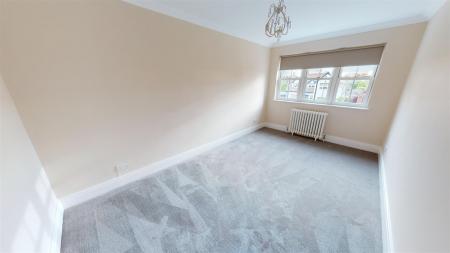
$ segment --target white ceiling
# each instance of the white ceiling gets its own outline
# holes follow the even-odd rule
[[[264,31],[269,6],[273,0],[123,0],[127,2],[136,5],[224,33],[266,46],[277,46],[297,42],[356,33],[419,22],[427,20],[441,7],[446,0],[285,0],[288,14],[292,21],[292,30],[278,42],[273,38],[266,38]]]

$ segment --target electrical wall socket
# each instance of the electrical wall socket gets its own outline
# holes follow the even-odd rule
[[[116,164],[114,168],[115,168],[116,175],[119,176],[120,176],[128,172],[129,170],[129,168],[128,163],[119,163],[121,164]]]

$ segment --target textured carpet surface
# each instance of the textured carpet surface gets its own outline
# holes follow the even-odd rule
[[[61,252],[103,252],[107,253],[124,252],[221,252],[226,253],[243,252],[362,252],[366,253],[382,251],[377,159],[376,155],[339,146],[310,140],[267,129],[263,129],[201,155],[189,161],[173,167],[88,202],[65,211]]]

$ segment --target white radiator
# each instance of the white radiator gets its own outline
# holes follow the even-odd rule
[[[315,140],[319,139],[323,139],[324,135],[324,129],[326,120],[328,113],[303,110],[296,109],[292,109],[291,112],[290,122],[288,130],[291,134],[296,134],[308,137],[314,138]]]

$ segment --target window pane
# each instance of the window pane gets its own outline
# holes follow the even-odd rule
[[[377,67],[377,65],[369,65],[365,66],[359,66],[358,71],[356,77],[373,77],[375,74]]]
[[[359,104],[363,104],[366,99],[368,95],[369,80],[355,80],[355,81],[352,86],[351,99],[352,103]]]
[[[305,85],[304,96],[303,94],[304,99],[309,100],[313,100],[315,95],[316,85],[317,87],[318,80],[307,80],[306,87]]]
[[[302,70],[298,69],[299,70],[280,70],[280,76],[282,79],[291,78],[300,78],[301,76]]]
[[[334,68],[324,68],[320,69],[321,68],[317,69],[308,69],[307,72],[307,78],[331,78],[333,74],[334,70]]]
[[[280,80],[280,91],[283,92],[288,91],[288,81],[286,80]]]
[[[367,100],[368,94],[369,80],[340,80],[336,96],[336,102],[345,103],[362,104]]]
[[[289,83],[288,87],[289,91],[292,91],[297,92],[298,90],[299,80],[290,80]]]
[[[293,80],[287,79],[289,80],[280,80],[278,96],[278,99],[283,100],[297,100],[297,94],[300,80]]]
[[[352,80],[341,80],[339,83],[338,89],[337,90],[336,97],[335,101],[341,103],[347,102],[347,103],[351,102],[351,96],[352,88],[354,81]]]
[[[288,99],[291,100],[297,100],[297,92],[289,92],[288,95]]]
[[[279,92],[278,99],[283,100],[287,100],[288,94],[288,92]]]
[[[307,74],[307,78],[319,78],[321,73],[321,69],[308,69]]]
[[[329,91],[330,80],[319,80],[317,87],[315,98],[316,101],[324,101],[327,99],[328,89]]]
[[[334,102],[357,106],[366,104],[369,96],[369,88],[379,65],[366,65],[364,66],[348,66],[337,68],[332,67],[326,68],[317,68],[301,70],[302,69],[290,70],[280,70],[280,75],[279,84],[277,92],[279,100],[294,101],[302,100],[303,101],[331,104],[330,97],[333,97]],[[336,70],[340,70],[336,79],[333,78]],[[302,89],[302,93],[298,92]],[[337,83],[334,83],[335,79]]]
[[[348,67],[342,67],[341,70],[340,77],[343,78],[355,78],[356,74],[358,70],[358,67],[356,66],[352,66]]]
[[[332,68],[323,68],[321,71],[321,78],[331,78],[333,74],[334,69]]]

